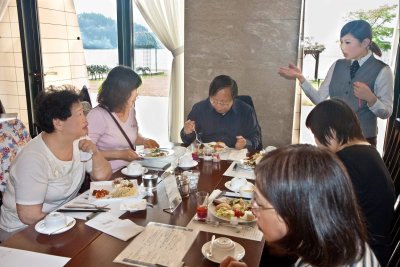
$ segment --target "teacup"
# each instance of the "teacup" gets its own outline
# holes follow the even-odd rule
[[[245,178],[239,177],[235,177],[231,179],[230,184],[231,189],[236,192],[239,191],[240,187],[245,185],[247,184],[247,180]]]
[[[48,229],[57,229],[66,226],[67,222],[65,215],[65,214],[58,212],[50,212],[44,219],[44,224],[47,230]]]
[[[143,171],[142,170],[142,165],[139,163],[135,162],[131,162],[127,167],[127,173],[130,175],[141,175]]]
[[[240,187],[239,190],[240,195],[245,198],[252,198],[254,193],[254,185],[250,183],[247,183],[247,184]]]
[[[180,160],[180,166],[186,167],[192,165],[193,160],[191,155],[185,155],[187,156],[183,156]]]
[[[235,257],[235,242],[234,242],[230,239],[226,237],[221,237],[215,239],[212,245],[212,251],[213,257],[217,258],[218,259],[222,259],[226,257],[227,256]]]

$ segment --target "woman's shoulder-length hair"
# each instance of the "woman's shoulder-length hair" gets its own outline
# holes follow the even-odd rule
[[[361,128],[358,118],[354,111],[342,100],[333,97],[332,99],[326,100],[316,105],[306,118],[306,125],[312,132],[318,141],[326,147],[330,142],[330,139],[336,138],[339,144],[345,144],[351,140],[365,140]]]
[[[352,184],[342,163],[332,152],[309,145],[291,145],[273,151],[267,154],[256,167],[256,185],[259,191],[272,205],[288,227],[288,232],[286,236],[275,243],[289,252],[295,254],[313,266],[344,266],[360,259],[365,253],[366,232],[361,213],[357,204],[356,197],[353,191]]]

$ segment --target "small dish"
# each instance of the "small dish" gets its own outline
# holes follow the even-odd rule
[[[204,257],[211,261],[219,264],[225,257],[225,255],[220,256],[214,255],[215,253],[210,257],[208,255],[210,254],[206,253],[209,251],[210,247],[211,241],[209,241],[203,245],[201,250]],[[244,257],[245,253],[245,250],[243,246],[236,242],[234,242],[235,244],[235,248],[234,257],[236,260],[240,260]]]
[[[48,235],[49,234],[54,235],[63,233],[71,229],[76,224],[76,220],[73,217],[67,216],[66,217],[67,222],[66,225],[71,224],[67,227],[65,227],[63,228],[58,231],[54,232],[57,228],[46,228],[44,221],[44,220],[39,221],[35,226],[35,230],[40,233]],[[73,222],[72,223],[72,224],[69,223]]]
[[[122,169],[121,172],[123,174],[130,177],[138,177],[143,175],[147,173],[148,171],[149,170],[145,167],[142,167],[142,174],[136,175],[129,174],[127,171],[127,167],[126,167]]]
[[[227,181],[225,184],[225,187],[231,191],[238,193],[239,193],[239,189],[240,187],[235,190],[235,189],[231,187],[231,181]],[[253,184],[247,181],[247,182],[246,186],[250,187],[254,186]]]
[[[194,160],[193,159],[191,163],[187,165],[183,165],[179,164],[179,167],[183,169],[189,169],[197,166],[198,164],[198,162]]]

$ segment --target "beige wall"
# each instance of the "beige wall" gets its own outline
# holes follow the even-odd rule
[[[185,118],[194,103],[208,96],[208,86],[212,79],[219,74],[226,74],[231,76],[237,81],[239,88],[239,94],[248,94],[252,96],[255,103],[255,107],[263,132],[263,146],[272,145],[279,146],[293,142],[292,141],[295,94],[295,82],[285,80],[276,74],[279,67],[288,63],[297,61],[299,33],[301,17],[301,0],[294,1],[290,0],[275,1],[269,0],[220,0],[216,1],[206,0],[186,0],[185,5]]]
[[[45,86],[52,85],[72,84],[80,88],[84,85],[88,83],[88,79],[85,60],[80,32],[74,7],[73,0],[38,0],[43,59],[44,72],[48,74],[45,77]],[[3,18],[0,23],[0,98],[4,105],[7,112],[18,112],[21,119],[27,126],[28,122],[23,67],[20,41],[16,0],[11,0]]]

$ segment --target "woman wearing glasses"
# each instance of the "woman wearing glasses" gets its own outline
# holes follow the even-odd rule
[[[247,148],[252,150],[256,150],[261,142],[261,137],[260,128],[257,121],[254,109],[244,102],[236,98],[238,94],[238,88],[235,80],[226,75],[219,75],[213,79],[209,87],[209,97],[195,104],[190,112],[181,132],[181,138],[186,145],[191,144],[195,139],[197,133],[197,138],[202,142],[206,143],[211,142],[223,142],[229,147],[238,149]]]
[[[336,156],[328,151],[308,145],[291,145],[273,151],[267,154],[256,167],[256,186],[253,203],[253,212],[257,218],[257,223],[267,243],[280,247],[289,253],[299,257],[294,266],[299,267],[321,266],[325,267],[362,266],[379,266],[378,262],[367,243],[366,228],[353,191],[352,184],[344,167]],[[245,263],[238,262],[231,258],[227,258],[221,263],[222,267],[246,266]]]

